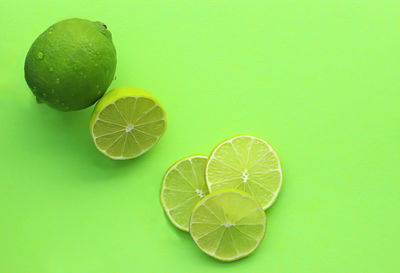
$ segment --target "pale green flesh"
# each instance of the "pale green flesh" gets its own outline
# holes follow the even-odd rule
[[[162,108],[151,99],[142,97],[123,97],[108,105],[99,113],[92,130],[96,145],[100,150],[113,158],[132,158],[140,155],[148,150],[155,145],[165,130],[166,126],[165,117]]]
[[[212,194],[202,200],[193,211],[190,224],[190,231],[191,235],[199,247],[206,253],[220,260],[229,261],[238,259],[248,255],[256,249],[264,237],[265,231],[266,220],[264,212],[255,199],[244,193],[236,191],[224,191],[224,192]]]
[[[239,136],[225,142],[215,149],[210,158],[207,169],[207,181],[210,191],[213,192],[220,190],[233,188],[242,190],[250,194],[258,200],[264,209],[268,208],[274,201],[279,193],[282,181],[282,174],[279,160],[276,154],[268,144],[260,139],[249,136]]]
[[[194,207],[200,199],[208,194],[208,189],[205,180],[205,168],[207,161],[207,157],[203,156],[192,156],[182,160],[169,169],[164,179],[161,194],[161,199],[164,209],[174,225],[183,230],[188,231],[189,224],[191,213]]]

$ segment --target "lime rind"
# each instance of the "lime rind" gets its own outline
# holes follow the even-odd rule
[[[206,170],[206,180],[209,191],[211,193],[216,192],[212,190],[212,183],[210,183],[209,178],[209,168],[210,164],[215,157],[215,154],[218,149],[222,146],[228,142],[232,142],[231,143],[235,140],[239,138],[243,138],[244,137],[253,139],[261,142],[268,147],[269,152],[271,152],[276,161],[277,165],[278,165],[276,169],[274,169],[274,171],[278,171],[280,176],[279,182],[278,183],[278,187],[273,193],[273,198],[267,203],[261,207],[265,210],[272,206],[276,200],[280,192],[282,187],[283,177],[281,163],[279,158],[276,152],[268,142],[260,138],[250,135],[245,134],[241,134],[223,141],[215,147],[212,151],[207,163]],[[250,195],[254,195],[252,193],[248,192]]]
[[[71,111],[83,109],[95,103],[106,91],[114,77],[117,61],[115,48],[113,44],[110,32],[102,27],[98,27],[97,23],[84,19],[72,18],[55,23],[36,38],[27,54],[24,67],[25,77],[27,83],[39,103],[45,103],[52,107],[61,111]]]
[[[226,189],[217,191],[211,193],[200,200],[193,209],[192,214],[190,221],[190,233],[192,238],[196,244],[203,252],[212,257],[218,260],[225,262],[230,262],[238,260],[244,258],[248,256],[258,249],[258,248],[264,239],[266,230],[267,218],[263,209],[259,202],[256,199],[246,192],[236,189]],[[211,198],[217,197],[226,193],[231,193],[234,192],[241,194],[242,196],[251,200],[258,206],[257,211],[258,209],[263,217],[263,225],[262,234],[256,244],[252,248],[245,252],[236,255],[231,257],[221,257],[215,254],[217,252],[212,252],[204,248],[199,244],[198,239],[193,236],[192,231],[193,219],[197,209],[199,209],[205,202]]]
[[[171,210],[168,207],[165,201],[165,191],[167,187],[166,182],[167,178],[171,172],[173,170],[174,170],[181,164],[185,161],[189,160],[190,161],[196,158],[204,159],[206,164],[206,162],[208,158],[206,155],[199,154],[195,154],[183,158],[174,163],[167,171],[164,176],[163,179],[160,196],[160,200],[163,208],[167,216],[173,225],[177,228],[183,231],[188,232],[189,232],[189,228],[188,226],[186,227],[178,223],[175,219],[171,214]],[[204,195],[208,195],[208,192],[205,192]],[[190,211],[192,211],[192,208],[190,208]],[[205,183],[205,178],[204,180],[204,185]],[[198,193],[194,191],[193,193]],[[189,219],[188,219],[188,225],[189,223]]]

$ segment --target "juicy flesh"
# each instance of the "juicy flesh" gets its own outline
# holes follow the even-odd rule
[[[93,134],[98,148],[109,155],[115,158],[129,158],[138,156],[151,148],[158,140],[165,130],[166,125],[165,120],[164,113],[160,106],[150,99],[139,97],[127,97],[119,99],[105,107],[99,114],[93,128]]]

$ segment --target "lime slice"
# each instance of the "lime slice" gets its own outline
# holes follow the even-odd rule
[[[244,257],[255,251],[263,239],[265,234],[266,224],[266,217],[264,212],[256,200],[245,192],[237,190],[223,190],[209,195],[202,199],[196,206],[193,211],[190,221],[190,234],[200,249],[209,255],[217,259],[224,261],[233,261]]]
[[[98,150],[112,159],[128,159],[138,157],[147,151],[155,145],[166,130],[166,125],[165,112],[161,104],[151,94],[144,90],[133,87],[120,87],[112,90],[103,97],[97,104],[92,114],[90,122],[90,129],[93,141]]]
[[[281,165],[278,156],[269,144],[263,140],[254,136],[244,135],[240,135],[224,141],[213,150],[206,167],[206,176],[207,184],[211,193],[223,189],[239,189],[244,191],[255,197],[264,209],[270,207],[276,199],[282,184],[282,176]]]
[[[199,200],[208,194],[208,189],[205,180],[205,168],[207,161],[207,157],[200,155],[193,155],[179,161],[169,168],[164,177],[161,192],[161,202],[167,215],[173,224],[178,228],[185,231],[189,231],[189,223],[192,210]]]

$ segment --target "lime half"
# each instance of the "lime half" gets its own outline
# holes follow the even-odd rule
[[[207,254],[219,260],[226,261],[233,261],[244,257],[255,251],[263,239],[265,234],[266,226],[266,217],[264,212],[256,200],[247,193],[237,190],[224,190],[208,195],[199,202],[194,209],[190,221],[190,233],[193,239],[201,250]]]
[[[166,123],[165,112],[162,106],[155,97],[146,91],[135,87],[120,87],[112,90],[105,95],[97,104],[92,114],[90,122],[90,129],[93,141],[98,150],[112,159],[128,159],[138,157],[150,149],[155,145],[166,130]]]
[[[194,155],[185,158],[179,161],[169,168],[164,177],[161,192],[161,203],[168,217],[175,226],[180,229],[185,231],[189,231],[189,223],[192,210],[199,200],[208,194],[208,189],[205,180],[205,167],[208,159],[206,156],[198,155]]]
[[[278,156],[269,144],[265,141],[257,137],[246,135],[239,135],[223,142],[214,149],[207,164],[206,171],[206,176],[207,184],[211,193],[223,189],[240,189],[252,195],[261,205],[265,209],[271,206],[276,199],[282,184],[282,174],[281,165]]]

